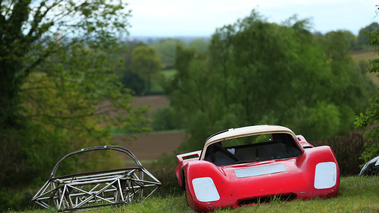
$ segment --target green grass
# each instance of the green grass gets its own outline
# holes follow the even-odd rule
[[[170,69],[172,70],[164,70],[160,72],[163,74],[163,75],[165,79],[168,79],[172,77],[176,74],[177,71],[174,69]]]
[[[365,177],[356,176],[352,177],[341,177],[340,195],[334,198],[306,200],[307,201],[298,200],[290,202],[280,202],[282,203],[273,202],[269,204],[238,208],[239,209],[221,209],[214,211],[220,213],[233,212],[237,213],[258,212],[268,213],[285,212],[366,212],[379,212],[379,177]],[[176,212],[195,212],[187,206],[184,194],[178,196],[172,196],[164,198],[158,196],[154,196],[142,203],[133,203],[119,207],[109,208],[102,208],[97,210],[89,211],[95,213],[119,213],[124,212],[135,213]],[[41,210],[31,210],[26,213],[47,212],[55,212],[57,211]]]
[[[152,79],[151,85],[152,84],[150,92],[156,94],[164,93],[164,91],[159,80],[157,79]],[[177,71],[174,69],[170,70],[162,70],[161,69],[160,74],[162,74],[164,79],[167,80],[173,77]]]

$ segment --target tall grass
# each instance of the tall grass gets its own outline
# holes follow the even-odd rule
[[[350,176],[350,177],[341,177],[341,184],[339,196],[327,199],[299,200],[288,202],[273,202],[269,204],[259,205],[246,207],[242,207],[237,209],[221,209],[214,211],[219,213],[234,212],[244,213],[251,212],[275,213],[278,212],[363,212],[367,213],[372,212],[379,212],[379,177],[372,177]],[[119,207],[106,207],[90,211],[87,212],[96,213],[122,213],[120,212],[136,213],[181,212],[195,212],[187,206],[185,197],[182,192],[180,195],[164,197],[160,196],[154,196],[141,203],[133,203]],[[29,213],[46,212],[44,213],[57,212],[52,210],[46,210],[36,209],[25,212]]]

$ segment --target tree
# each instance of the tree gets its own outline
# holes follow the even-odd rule
[[[53,166],[59,158],[71,151],[90,146],[114,144],[111,134],[112,129],[120,129],[124,132],[134,133],[147,130],[148,121],[145,117],[146,113],[146,108],[131,108],[132,97],[129,90],[122,92],[121,84],[115,84],[117,76],[110,74],[114,69],[112,61],[108,61],[105,53],[77,45],[70,48],[68,52],[62,49],[53,56],[45,59],[51,63],[45,63],[38,66],[39,72],[30,74],[20,91],[20,96],[22,105],[20,115],[25,119],[22,128],[10,128],[1,130],[2,149],[0,151],[1,160],[0,164],[4,169],[0,176],[0,194],[4,194],[4,200],[0,200],[0,209],[4,201],[6,207],[18,208],[23,207],[18,203],[6,203],[13,200],[12,195],[14,190],[27,187],[31,184],[37,184],[42,177],[47,177]],[[73,172],[80,168],[98,168],[98,158],[94,157],[83,161],[71,162],[62,166],[63,171]],[[120,163],[107,164],[108,169]],[[32,173],[33,177],[28,176]]]
[[[202,53],[206,53],[208,52],[208,48],[209,44],[206,40],[202,39],[194,39],[196,40],[192,40],[188,45],[189,48],[192,48],[196,50],[196,52]]]
[[[143,95],[145,91],[146,87],[146,83],[144,79],[137,73],[133,72],[132,67],[132,54],[133,50],[138,46],[143,45],[145,44],[138,42],[140,43],[129,43],[121,48],[121,50],[118,55],[123,62],[123,63],[118,66],[115,71],[119,78],[119,80],[123,85],[126,88],[128,88],[132,90],[134,95]]]
[[[178,40],[172,39],[166,39],[155,43],[155,44],[151,46],[154,47],[157,51],[158,56],[159,56],[162,63],[163,67],[168,68],[172,68],[175,62],[176,47],[179,46],[184,46],[186,45],[182,42]]]
[[[155,49],[149,46],[141,45],[133,49],[132,55],[132,59],[131,68],[133,73],[139,76],[145,81],[146,85],[145,91],[150,93],[151,89],[151,82],[152,76],[157,75],[161,68],[161,62],[157,54]]]
[[[346,47],[350,50],[358,50],[359,48],[357,42],[357,38],[351,31],[345,30],[340,30],[342,31],[338,31],[343,34],[344,40]]]
[[[377,94],[370,99],[370,106],[367,108],[365,113],[360,113],[360,115],[355,117],[355,121],[354,123],[356,128],[362,128],[369,127],[365,132],[364,136],[368,138],[369,142],[365,144],[366,149],[362,154],[361,158],[366,162],[379,155],[379,128],[377,125],[379,121],[379,93],[375,93]],[[370,41],[372,46],[376,48],[377,53],[379,54],[379,48],[378,50],[379,40],[379,29],[374,30],[368,33],[368,37]],[[379,59],[374,59],[369,61],[370,65],[368,71],[372,73],[379,73]]]
[[[351,129],[346,123],[352,123],[354,113],[359,109],[358,99],[352,98],[351,93],[365,95],[369,94],[370,84],[365,85],[367,78],[356,70],[342,37],[341,44],[334,49],[325,44],[333,39],[316,39],[309,31],[309,26],[307,20],[299,20],[294,17],[280,25],[268,22],[254,10],[250,16],[216,30],[210,43],[209,56],[197,53],[193,50],[178,48],[175,67],[179,73],[167,84],[166,91],[169,96],[171,105],[181,114],[187,125],[186,129],[191,136],[188,142],[183,144],[182,149],[198,149],[209,135],[221,130],[235,127],[260,124],[276,124],[288,126],[295,131],[303,134],[310,140],[325,138],[346,133]]]
[[[0,1],[0,139],[1,143],[0,156],[0,165],[3,169],[0,175],[0,211],[10,209],[23,209],[23,201],[30,201],[31,195],[27,191],[27,186],[39,184],[45,179],[58,159],[71,151],[88,146],[110,144],[114,143],[111,132],[114,128],[130,133],[147,130],[146,108],[131,108],[132,95],[130,90],[123,90],[120,84],[116,84],[118,77],[112,74],[118,61],[112,59],[106,54],[108,49],[119,45],[116,32],[126,33],[128,11],[124,11],[126,4],[121,2],[97,1],[44,1],[16,0],[14,1]],[[81,163],[76,159],[61,167],[65,171],[77,171],[80,166],[94,168],[98,166],[95,157]]]
[[[84,44],[83,41],[86,41],[86,45],[93,47],[109,46],[115,39],[116,32],[126,33],[127,19],[129,12],[125,10],[126,3],[119,2],[88,0],[75,1],[67,0],[58,1],[52,0],[44,0],[36,2],[29,0],[16,0],[14,1],[0,1],[0,64],[1,70],[0,87],[0,129],[18,126],[21,118],[19,114],[20,101],[19,96],[20,89],[30,74],[36,71],[36,67],[44,62],[47,57],[53,54],[60,48],[66,48],[75,44]]]
[[[358,47],[360,47],[360,49],[367,49],[369,48],[371,44],[367,34],[367,32],[371,32],[375,31],[379,29],[379,24],[376,22],[374,22],[369,25],[363,28],[361,28],[358,34],[357,41]]]
[[[341,117],[350,118],[340,123],[341,129],[349,130],[353,128],[353,122],[350,122],[350,119],[353,119],[354,115],[364,109],[367,105],[367,100],[375,91],[375,86],[365,73],[362,73],[360,69],[356,67],[352,60],[349,50],[349,45],[345,42],[346,33],[343,31],[333,31],[326,34],[323,41],[321,41],[322,45],[323,46],[327,57],[326,57],[331,73],[330,79],[333,83],[329,87],[329,95],[331,95],[333,104],[339,106],[339,112]],[[354,103],[354,106],[351,104]],[[346,134],[347,132],[342,133]]]

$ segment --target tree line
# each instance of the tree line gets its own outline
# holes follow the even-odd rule
[[[200,149],[205,138],[216,132],[233,127],[262,124],[276,124],[286,126],[303,135],[309,140],[327,139],[333,136],[348,134],[354,127],[354,118],[367,107],[367,100],[376,93],[376,87],[363,70],[352,61],[345,31],[333,31],[324,35],[312,34],[307,20],[299,20],[293,17],[283,24],[270,23],[256,11],[252,11],[251,15],[236,22],[217,29],[210,42],[208,53],[202,54],[188,48],[177,47],[175,65],[177,74],[165,84],[166,93],[170,99],[171,106],[180,116],[185,123],[185,129],[192,136],[180,147],[184,151]]]
[[[134,91],[136,95],[156,94],[159,93],[163,95],[164,91],[153,91],[149,82],[153,79],[162,85],[163,76],[161,75],[160,71],[170,70],[175,69],[175,63],[176,49],[178,46],[192,49],[198,53],[208,53],[210,43],[210,39],[203,38],[195,39],[189,42],[185,42],[179,39],[167,38],[158,40],[150,41],[146,44],[139,41],[135,41],[127,42],[123,48],[123,50],[117,54],[120,59],[124,60],[124,64],[118,68],[116,72],[123,84]],[[371,32],[379,29],[379,25],[376,21],[366,26],[361,28],[357,36],[347,30],[338,30],[346,48],[351,51],[369,50],[373,49],[367,34],[364,32]],[[141,48],[150,49],[151,54],[144,54],[145,58],[136,59],[140,61],[146,61],[143,64],[155,63],[156,65],[154,69],[143,68],[145,71],[138,71],[138,68],[132,66],[132,53],[135,47],[139,47],[136,51]],[[324,34],[317,32],[311,33],[316,37],[322,38],[328,36],[331,32]],[[367,70],[367,61],[362,61],[360,65],[362,70]],[[141,76],[143,72],[146,73],[146,69],[150,72],[150,79]],[[140,62],[134,62],[137,63],[142,63]]]

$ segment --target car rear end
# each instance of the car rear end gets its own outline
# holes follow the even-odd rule
[[[330,148],[326,146],[309,149],[299,156],[295,158],[265,161],[232,165],[218,166],[206,161],[193,161],[185,165],[184,171],[190,171],[185,176],[185,182],[187,202],[190,207],[200,212],[229,207],[233,208],[260,203],[270,202],[274,200],[285,201],[289,201],[297,199],[308,199],[316,197],[323,198],[337,196],[339,187],[339,170],[338,165]]]

